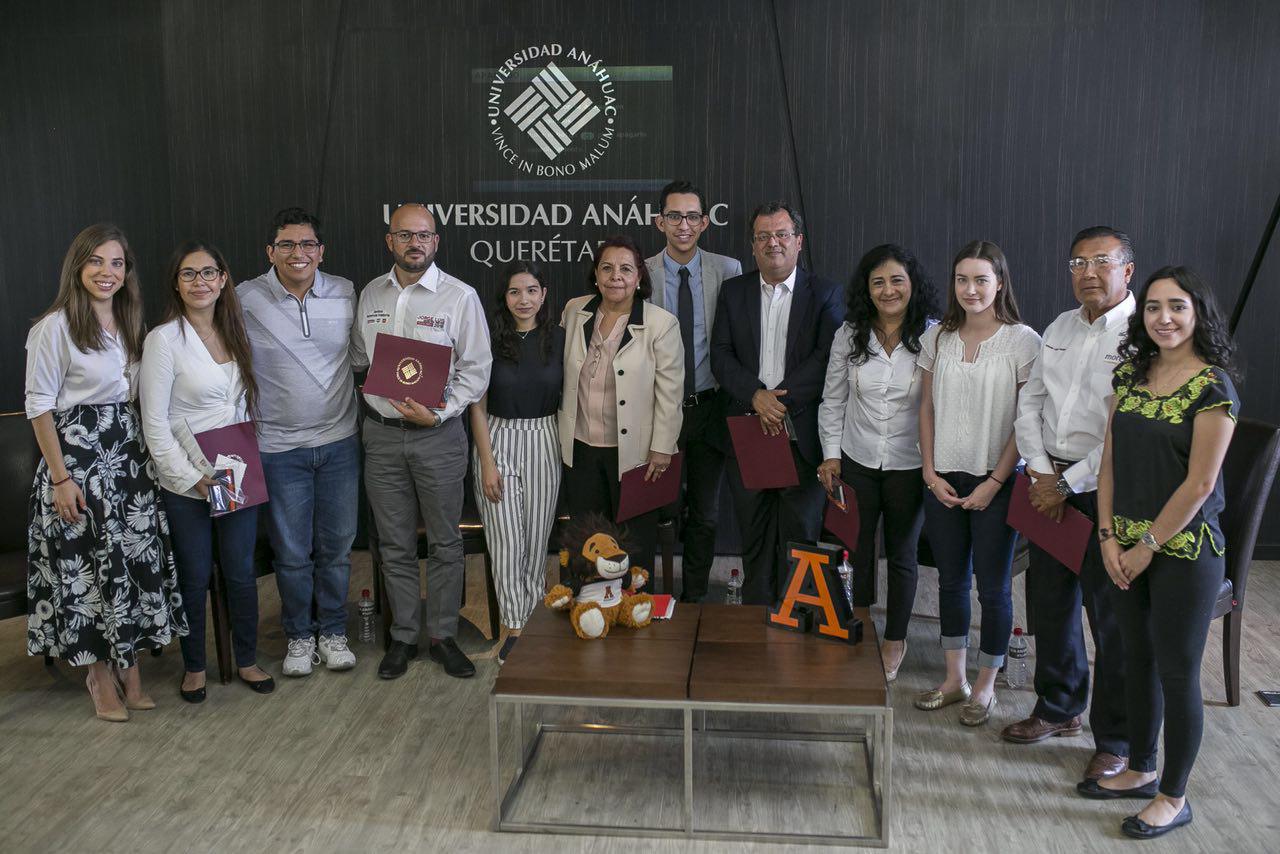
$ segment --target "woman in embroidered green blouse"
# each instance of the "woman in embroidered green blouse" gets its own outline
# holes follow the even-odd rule
[[[1128,770],[1110,779],[1079,783],[1078,792],[1093,799],[1152,798],[1140,812],[1123,820],[1121,831],[1138,839],[1159,836],[1192,820],[1184,789],[1201,740],[1203,717],[1199,672],[1212,609],[1224,575],[1225,542],[1217,520],[1224,504],[1221,467],[1238,415],[1239,401],[1231,379],[1234,347],[1207,285],[1186,267],[1164,267],[1145,282],[1120,353],[1126,361],[1115,370],[1113,407],[1098,482],[1099,520],[1113,519],[1113,528],[1099,527],[1105,569],[1119,589],[1117,611],[1125,643],[1130,754]],[[1162,705],[1165,731],[1165,767],[1157,786],[1156,757]]]

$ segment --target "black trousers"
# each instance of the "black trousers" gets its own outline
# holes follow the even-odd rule
[[[859,510],[859,533],[857,546],[851,560],[854,572],[852,586],[854,606],[868,607],[875,602],[876,566],[875,534],[880,521],[884,519],[885,547],[888,566],[886,616],[883,640],[905,640],[916,593],[918,572],[917,549],[923,522],[923,482],[921,469],[897,470],[870,469],[842,454],[841,479],[854,489]]]
[[[826,495],[816,475],[816,467],[805,460],[792,442],[791,450],[798,474],[797,486],[778,489],[749,490],[744,487],[736,459],[731,456],[728,462],[729,483],[742,540],[743,578],[743,604],[772,605],[779,599],[789,570],[789,562],[785,553],[787,541],[818,541]]]
[[[1158,739],[1163,719],[1165,760],[1158,791],[1170,797],[1182,797],[1201,742],[1203,726],[1203,705],[1200,682],[1201,664],[1213,607],[1225,575],[1224,557],[1213,554],[1210,542],[1204,541],[1197,559],[1191,560],[1158,554],[1126,591],[1116,590],[1117,610],[1126,652],[1126,690],[1130,752],[1129,768],[1136,771],[1155,771]]]
[[[573,519],[592,512],[600,513],[612,520],[616,520],[620,493],[617,447],[595,447],[575,440],[572,466],[565,467],[562,482],[562,491],[567,511]],[[652,578],[645,590],[652,590],[659,509],[628,520],[622,524],[629,545],[631,565],[648,570]]]
[[[682,584],[681,601],[700,603],[707,593],[709,576],[715,553],[719,495],[724,470],[725,456],[720,446],[713,443],[714,432],[724,415],[719,401],[713,398],[683,409],[684,417],[679,446],[684,455],[683,459],[681,500],[678,507],[682,547]]]
[[[1095,649],[1092,701],[1089,705],[1089,721],[1097,750],[1128,757],[1129,752],[1124,693],[1124,645],[1115,611],[1117,589],[1106,572],[1096,535],[1090,537],[1079,576],[1032,543],[1030,547],[1031,599],[1029,605],[1034,615],[1036,636],[1034,685],[1038,699],[1032,714],[1044,720],[1059,724],[1083,713],[1089,698],[1090,675],[1081,616],[1082,604],[1086,613]],[[1097,514],[1096,491],[1069,496],[1066,503],[1096,522]]]

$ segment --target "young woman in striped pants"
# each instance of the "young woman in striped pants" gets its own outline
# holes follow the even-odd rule
[[[470,408],[473,448],[474,489],[492,562],[504,637],[498,656],[500,664],[511,650],[531,611],[544,595],[549,536],[554,520],[562,472],[556,418],[562,386],[564,330],[550,321],[546,280],[540,268],[532,262],[516,261],[505,270],[490,318],[494,362],[488,393]]]

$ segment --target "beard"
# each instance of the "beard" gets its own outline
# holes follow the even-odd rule
[[[396,265],[406,272],[415,273],[421,273],[428,269],[434,260],[434,252],[429,252],[425,250],[417,250],[419,254],[410,258],[410,250],[395,255]]]

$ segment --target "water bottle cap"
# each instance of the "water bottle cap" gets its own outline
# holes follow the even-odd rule
[[[1023,629],[1020,627],[1015,627],[1013,631],[1014,635],[1018,637],[1023,636]]]
[[[740,573],[738,568],[733,568],[731,571],[731,577],[735,577],[739,576]]]
[[[370,598],[370,589],[362,589],[361,596],[362,594],[362,598]]]

